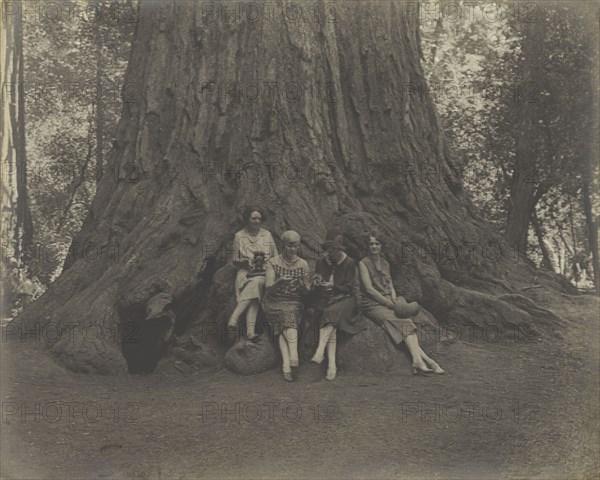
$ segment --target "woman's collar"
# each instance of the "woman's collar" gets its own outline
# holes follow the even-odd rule
[[[256,235],[252,235],[253,236],[263,236],[266,231],[264,228],[260,227]],[[249,231],[248,230],[246,226],[243,231],[244,231],[246,235],[251,235]]]

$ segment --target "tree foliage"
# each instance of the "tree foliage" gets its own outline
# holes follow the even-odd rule
[[[534,209],[532,213],[540,227],[541,239],[530,225],[528,257],[538,264],[565,274],[577,284],[589,286],[592,274],[590,233],[586,223],[583,201],[583,185],[597,178],[597,165],[593,158],[598,153],[594,124],[599,101],[593,87],[598,56],[597,39],[586,10],[572,6],[533,4],[535,10],[515,10],[520,4],[498,2],[500,13],[492,17],[484,12],[486,5],[475,6],[471,14],[449,20],[442,15],[430,19],[422,24],[423,62],[432,96],[442,119],[446,136],[461,174],[464,187],[482,216],[503,231],[506,227],[509,210],[512,179],[519,175],[531,187],[534,197]],[[523,54],[523,46],[537,22],[544,22],[542,51],[539,63],[544,68],[535,75],[535,81],[524,81],[524,72],[530,67]],[[535,109],[539,123],[528,140],[535,154],[534,158],[526,158],[518,171],[518,140],[522,125],[521,119],[525,109]],[[597,206],[598,196],[592,191],[592,200]],[[547,248],[549,258],[545,259],[541,247]]]

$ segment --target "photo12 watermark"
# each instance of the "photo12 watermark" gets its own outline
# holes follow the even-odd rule
[[[141,99],[141,90],[137,83],[129,81],[122,84],[115,81],[105,81],[99,84],[91,81],[84,81],[72,80],[70,81],[18,82],[6,82],[2,84],[2,104],[15,103],[19,97],[25,99],[29,105],[41,104],[45,101],[52,100],[60,100],[66,105],[72,105],[75,109],[100,101],[104,104],[138,103]]]
[[[295,424],[300,422],[323,423],[334,423],[340,420],[340,407],[334,403],[316,403],[307,405],[297,402],[285,402],[273,401],[271,402],[237,402],[233,403],[221,402],[202,402],[201,411],[198,415],[202,423],[214,422],[223,423],[278,423],[276,422]]]
[[[97,323],[83,324],[76,322],[53,322],[25,324],[12,322],[5,325],[0,326],[1,338],[2,343],[13,341],[28,343],[53,345],[59,342],[93,343],[100,342],[111,342],[116,345],[140,343],[140,325],[135,322],[104,324]]]
[[[453,402],[449,403],[416,401],[412,402],[402,402],[399,407],[402,423],[444,423],[448,424],[469,423],[482,423],[495,424],[503,422],[508,423],[515,423],[536,424],[540,422],[540,405],[530,402],[515,401],[504,403],[494,402]]]
[[[23,0],[19,1],[1,0],[0,5],[1,24],[16,20],[29,23],[47,24],[68,23],[73,23],[109,25],[117,25],[125,23],[135,24],[139,22],[140,16],[139,2],[126,0],[94,1],[60,0]]]
[[[219,78],[219,80],[203,82],[199,88],[199,97],[204,104],[215,104],[223,108],[232,103],[238,103],[242,105],[265,104],[279,104],[284,103],[295,104],[310,98],[321,103],[337,103],[335,86],[333,82],[314,82],[304,83],[297,81],[290,81],[286,82],[262,80],[248,81],[242,82],[235,80],[227,81]]]
[[[140,404],[131,402],[117,402],[107,403],[95,402],[61,401],[53,400],[41,402],[29,400],[25,401],[2,401],[2,423],[6,424],[17,423],[43,423],[54,424],[58,423],[81,424],[95,424],[101,422],[128,424],[136,424],[139,420]]]

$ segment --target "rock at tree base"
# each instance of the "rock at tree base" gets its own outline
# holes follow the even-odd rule
[[[341,338],[338,339],[337,356],[337,366],[347,371],[364,374],[365,373],[383,373],[392,369],[403,361],[404,354],[398,349],[394,345],[386,333],[372,321],[368,320],[367,325],[367,329],[345,341]]]
[[[215,346],[208,342],[203,342],[192,335],[186,335],[176,339],[176,344],[172,352],[173,356],[189,365],[202,369],[219,365],[223,362],[223,354]]]
[[[401,343],[397,348],[383,329],[370,320],[366,318],[367,329],[345,340],[344,336],[338,339],[337,356],[337,365],[347,371],[362,374],[383,373],[404,365],[410,364],[410,356]],[[422,307],[420,312],[412,318],[418,330],[435,328],[437,323],[432,315]]]
[[[229,349],[225,355],[225,366],[235,373],[246,375],[261,373],[272,369],[276,366],[277,358],[274,348],[270,342],[267,335],[262,335],[254,342],[243,340],[239,341]]]

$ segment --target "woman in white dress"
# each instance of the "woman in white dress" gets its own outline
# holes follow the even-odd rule
[[[265,218],[264,212],[259,207],[249,207],[244,210],[243,216],[248,225],[234,235],[234,245],[233,263],[238,269],[235,282],[236,299],[237,303],[228,323],[229,328],[237,328],[238,322],[241,315],[246,312],[246,322],[247,338],[254,341],[258,336],[255,332],[256,320],[260,301],[264,293],[265,283],[265,269],[267,261],[278,254],[276,246],[271,233],[261,226]]]

